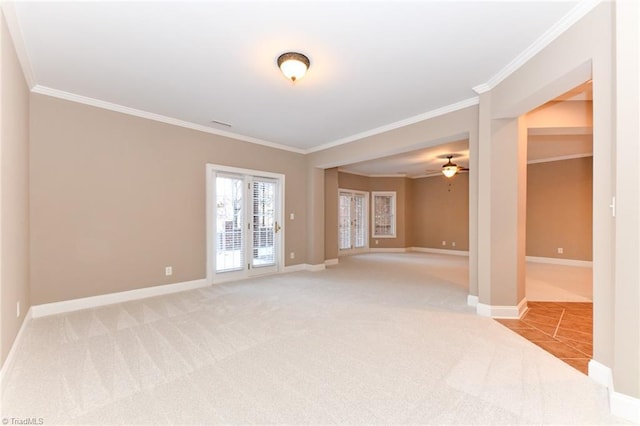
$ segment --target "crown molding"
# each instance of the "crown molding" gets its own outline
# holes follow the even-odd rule
[[[582,153],[578,154],[574,154],[554,157],[552,157],[528,161],[527,164],[534,164],[551,162],[569,160],[582,158],[593,157],[593,153]]]
[[[0,8],[5,18],[10,35],[20,64],[28,87],[32,90],[35,85],[35,77],[31,66],[31,62],[27,52],[21,28],[18,21],[14,2],[0,2]]]
[[[307,149],[305,153],[309,154],[346,144],[354,141],[393,130],[423,121],[440,116],[479,104],[479,97],[474,97],[468,99],[423,113],[415,116],[382,126],[363,132],[339,139],[335,141]]]
[[[546,31],[527,48],[519,54],[503,68],[485,83],[473,87],[474,91],[479,94],[484,93],[494,88],[500,83],[516,71],[527,62],[540,52],[582,18],[605,0],[582,0],[561,19]]]
[[[488,83],[484,83],[473,87],[472,90],[474,90],[478,95],[482,94],[491,90],[492,88]]]
[[[67,92],[39,85],[32,88],[32,92],[100,108],[155,121],[216,135],[260,145],[276,149],[288,151],[300,154],[305,154],[304,150],[291,147],[260,139],[221,130],[215,129],[202,125],[166,116],[132,108],[117,104]]]

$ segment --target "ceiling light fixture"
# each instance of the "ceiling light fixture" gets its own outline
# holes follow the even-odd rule
[[[308,57],[300,53],[294,52],[287,52],[279,56],[277,60],[278,66],[287,79],[291,80],[294,83],[305,75],[310,65]]]
[[[450,178],[454,176],[458,171],[458,166],[454,163],[450,162],[453,156],[447,156],[448,160],[446,164],[442,166],[442,173],[448,178]]]

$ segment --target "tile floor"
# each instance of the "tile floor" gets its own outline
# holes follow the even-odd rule
[[[528,302],[529,309],[522,319],[517,320],[507,319],[497,319],[498,322],[549,352],[558,358],[582,372],[588,375],[588,363],[593,353],[592,336],[593,332],[592,303],[588,302]]]

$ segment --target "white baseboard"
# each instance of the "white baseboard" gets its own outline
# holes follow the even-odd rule
[[[24,331],[29,323],[31,322],[32,316],[32,310],[30,307],[25,316],[18,332],[14,340],[10,350],[5,361],[0,369],[0,394],[4,393],[8,371],[12,368],[15,358],[17,350],[21,341],[23,337]]]
[[[412,252],[435,253],[433,254],[444,254],[462,256],[469,256],[469,251],[460,250],[442,249],[431,248],[421,247],[410,247],[408,250]]]
[[[288,266],[285,267],[283,272],[285,273],[301,271],[320,271],[325,269],[325,265],[324,263],[322,264],[315,265],[305,264],[299,264]]]
[[[568,266],[589,267],[593,267],[593,262],[589,261],[569,259],[553,258],[542,257],[526,256],[526,260],[527,262],[551,264]]]
[[[339,259],[337,258],[333,259],[328,259],[324,262],[326,266],[330,266],[339,264]]]
[[[609,395],[610,409],[611,413],[616,416],[637,424],[640,424],[640,399],[616,392],[610,389]]]
[[[309,271],[315,272],[317,271],[321,271],[326,269],[326,267],[324,263],[320,264],[313,265],[307,264],[306,265],[306,270]]]
[[[408,249],[406,248],[370,248],[369,251],[373,253],[403,253],[408,251]]]
[[[295,272],[299,271],[303,271],[307,270],[307,265],[305,264],[294,264],[296,265],[285,266],[283,270],[283,273]]]
[[[143,288],[120,292],[82,298],[50,303],[32,306],[32,317],[35,318],[80,310],[85,309],[146,298],[179,292],[208,286],[207,279],[200,279],[191,281]]]
[[[467,304],[470,306],[475,307],[477,306],[479,302],[479,298],[478,296],[469,294],[467,297]]]
[[[526,297],[516,306],[509,306],[489,305],[478,302],[476,306],[478,315],[488,317],[504,319],[520,319],[528,310]]]
[[[589,363],[588,368],[588,376],[595,382],[607,388],[609,392],[609,401],[611,414],[634,423],[635,424],[640,424],[640,399],[616,392],[613,385],[613,376],[611,368],[604,365],[597,361],[592,359]]]
[[[590,359],[588,366],[588,375],[592,380],[601,385],[609,389],[613,389],[613,379],[612,370],[608,367],[593,359]]]

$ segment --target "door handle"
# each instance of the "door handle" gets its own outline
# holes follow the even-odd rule
[[[274,232],[277,233],[279,232],[281,228],[276,220],[274,227]]]

